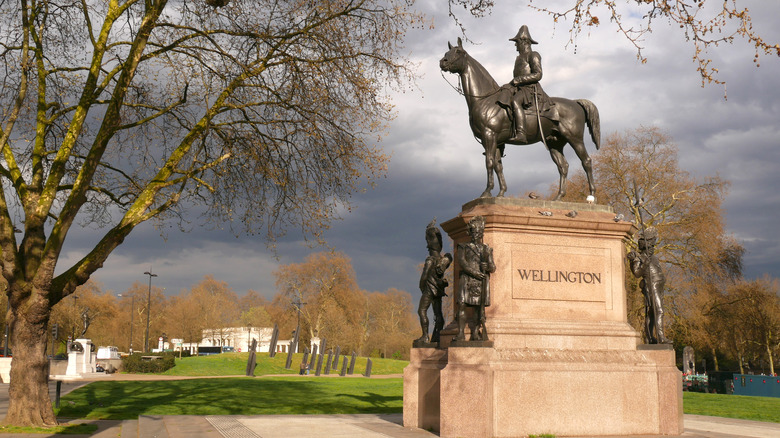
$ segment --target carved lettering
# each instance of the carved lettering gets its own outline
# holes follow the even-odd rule
[[[524,269],[517,269],[521,280],[537,282],[543,282],[560,283],[558,282],[585,284],[602,284],[601,273],[584,272],[576,271],[562,271],[558,270],[554,271],[548,270]]]

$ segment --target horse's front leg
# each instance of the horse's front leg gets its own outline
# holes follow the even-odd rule
[[[488,133],[482,136],[483,143],[487,175],[487,183],[485,191],[479,196],[482,198],[491,197],[491,192],[494,186],[494,181],[493,174],[495,167],[495,163],[496,143],[494,135],[492,133]]]
[[[494,167],[496,175],[498,177],[499,189],[500,189],[496,197],[503,197],[507,189],[506,181],[504,176],[503,169],[502,154],[503,156],[503,147],[497,147],[495,151]]]
[[[550,149],[549,150],[551,156],[558,168],[559,172],[559,188],[557,196],[553,199],[556,201],[560,200],[566,195],[566,181],[568,170],[568,163],[562,151],[562,145],[549,145]]]

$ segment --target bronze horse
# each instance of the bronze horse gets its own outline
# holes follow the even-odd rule
[[[493,173],[495,172],[499,181],[498,197],[504,196],[506,189],[502,160],[505,144],[533,144],[543,140],[539,132],[540,125],[551,156],[558,168],[560,177],[559,189],[555,200],[559,200],[567,193],[565,188],[568,169],[568,163],[564,156],[563,149],[566,144],[570,144],[581,161],[587,177],[590,195],[587,200],[592,203],[595,190],[592,174],[592,164],[584,143],[584,132],[586,123],[592,139],[598,150],[600,141],[600,124],[598,110],[593,103],[586,99],[572,100],[555,97],[551,98],[558,112],[559,120],[557,124],[542,115],[541,120],[537,119],[536,113],[526,113],[527,143],[509,142],[512,135],[512,123],[506,110],[497,103],[496,97],[501,88],[483,66],[468,54],[462,47],[462,42],[459,37],[457,46],[448,43],[449,49],[440,61],[441,70],[460,75],[461,85],[469,110],[469,120],[473,132],[484,148],[487,173],[487,187],[480,197],[490,197],[494,184]]]

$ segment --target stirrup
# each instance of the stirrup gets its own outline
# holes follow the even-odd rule
[[[514,136],[507,140],[507,142],[527,143],[528,140],[526,135],[521,133],[519,134],[515,134]]]

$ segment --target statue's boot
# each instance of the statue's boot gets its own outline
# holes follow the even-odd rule
[[[436,320],[433,331],[431,335],[431,342],[435,343],[440,341],[440,333],[443,328],[443,320]]]
[[[654,343],[661,344],[671,344],[674,342],[673,341],[665,337],[664,332],[664,331],[661,327],[662,320],[659,320],[659,326],[657,329],[657,342]]]
[[[436,328],[435,327],[431,335],[430,342],[435,343],[439,342],[440,340],[440,330]]]
[[[520,104],[515,100],[513,100],[512,105],[513,112],[514,118],[514,136],[508,140],[508,142],[517,143],[527,143],[527,139],[525,125],[525,115],[523,110]]]
[[[429,342],[428,334],[428,330],[427,329],[423,329],[423,331],[422,336],[414,341],[414,342],[418,342],[427,343]]]
[[[454,340],[460,341],[464,341],[465,339],[465,323],[466,325],[465,317],[465,313],[461,313],[459,316],[458,321],[458,333]]]

